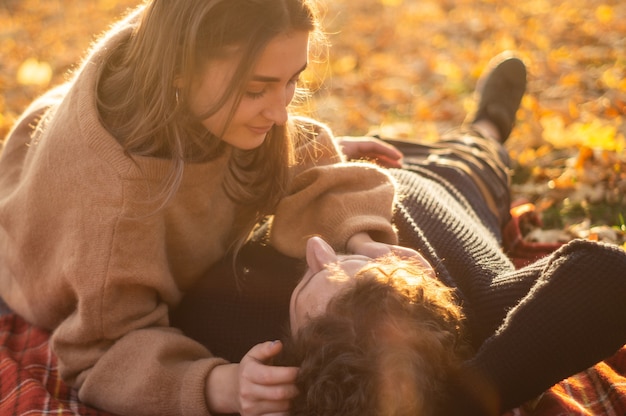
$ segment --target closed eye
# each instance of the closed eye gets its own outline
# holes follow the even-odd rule
[[[261,98],[265,95],[266,91],[265,89],[262,90],[257,92],[253,91],[246,91],[245,93],[246,97],[253,99],[257,99]]]
[[[254,75],[252,78],[253,83],[265,83],[266,85],[263,89],[257,91],[253,89],[245,92],[246,97],[253,99],[258,99],[263,97],[267,91],[267,83],[268,84],[275,84],[280,82],[279,78],[272,77],[260,75]],[[305,65],[299,69],[291,79],[286,83],[290,86],[295,85],[299,82],[301,74],[306,69],[307,65],[305,62]]]

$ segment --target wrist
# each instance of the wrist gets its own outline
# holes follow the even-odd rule
[[[238,364],[223,364],[215,367],[209,374],[207,379],[205,395],[209,411],[214,414],[229,414],[238,412],[237,399]]]
[[[364,244],[369,243],[374,241],[368,233],[364,231],[355,234],[349,238],[346,244],[346,249],[347,253],[357,253],[361,250],[358,249]]]

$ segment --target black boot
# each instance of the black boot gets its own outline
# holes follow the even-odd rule
[[[516,113],[526,89],[526,68],[523,62],[508,51],[493,58],[488,65],[488,69],[478,81],[476,90],[476,94],[481,96],[476,114],[473,119],[472,123],[482,120],[490,121],[498,129],[501,143],[508,138],[515,123]]]

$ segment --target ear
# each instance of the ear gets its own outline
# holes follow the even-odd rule
[[[314,273],[316,273],[323,269],[328,264],[339,261],[336,253],[332,247],[320,237],[312,237],[307,241],[306,254],[306,258],[309,269]]]

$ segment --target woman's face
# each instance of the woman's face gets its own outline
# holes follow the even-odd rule
[[[266,135],[274,125],[284,125],[288,118],[287,107],[293,98],[298,78],[307,65],[308,53],[309,33],[305,31],[296,31],[280,35],[271,40],[261,54],[253,69],[251,78],[245,87],[245,92],[229,123],[228,122],[234,98],[230,100],[217,112],[202,121],[203,125],[212,133],[221,137],[224,141],[237,148],[245,150],[256,148],[264,142]],[[190,101],[190,110],[197,115],[205,113],[217,103],[229,84],[239,62],[239,58],[235,56],[209,62],[193,85]]]

